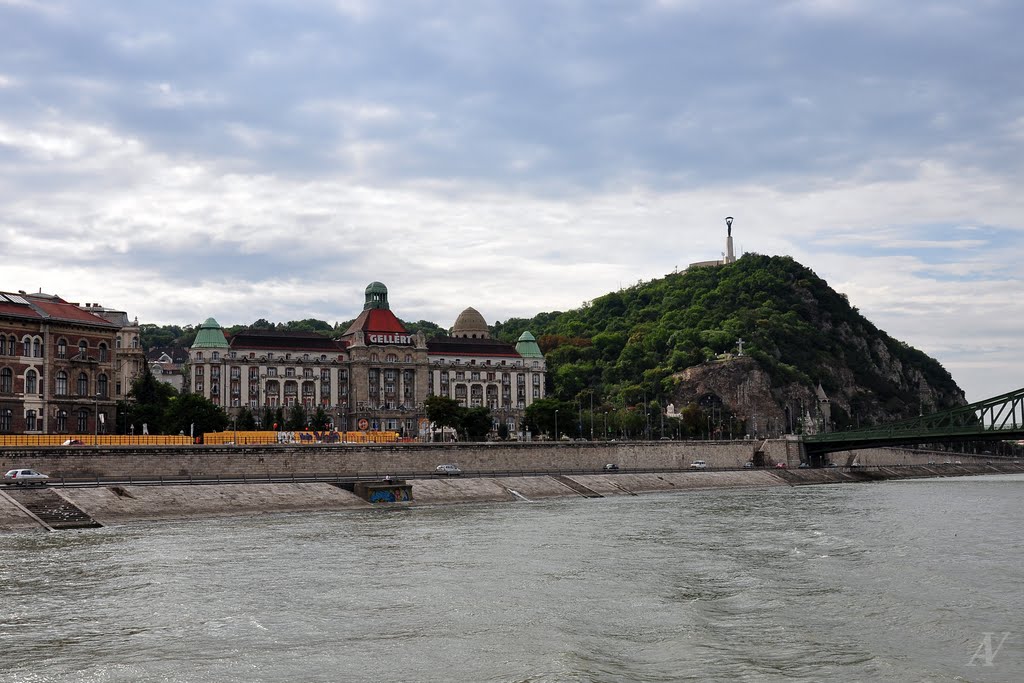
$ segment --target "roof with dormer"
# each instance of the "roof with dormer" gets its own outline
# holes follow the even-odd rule
[[[316,351],[336,353],[345,349],[345,344],[335,339],[313,332],[285,331],[254,329],[240,331],[231,337],[229,344],[232,349]]]

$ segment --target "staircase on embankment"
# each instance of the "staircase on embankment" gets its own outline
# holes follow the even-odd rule
[[[589,498],[599,498],[603,497],[601,494],[563,475],[551,475],[551,478],[582,496]]]
[[[43,488],[28,490],[7,490],[0,494],[6,496],[48,530],[55,530],[93,528],[103,527],[100,523],[91,518],[83,511],[51,489]]]

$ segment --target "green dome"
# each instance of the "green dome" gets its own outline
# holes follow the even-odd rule
[[[223,330],[217,321],[213,317],[209,318],[200,325],[194,342],[191,348],[228,348],[228,344],[224,335]]]
[[[516,351],[525,358],[543,358],[543,355],[534,337],[529,331],[525,331],[520,336],[516,344]]]
[[[367,286],[365,290],[365,297],[364,310],[375,309],[381,309],[388,310],[390,309],[387,297],[387,288],[382,282],[374,281]]]

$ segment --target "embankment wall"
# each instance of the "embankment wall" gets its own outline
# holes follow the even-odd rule
[[[896,479],[1011,473],[1024,473],[1023,465],[995,464],[916,466],[911,467],[798,470],[769,469],[648,473],[619,472],[605,474],[505,477],[409,479],[413,493],[412,506],[485,502],[523,502],[562,497],[639,495],[643,493],[735,488],[759,488],[865,482]],[[220,516],[312,511],[335,511],[365,509],[373,506],[353,494],[327,483],[297,483],[293,484],[246,484],[150,486],[128,485],[51,489],[103,525],[162,519],[199,519]],[[41,528],[0,490],[0,531],[20,531]]]
[[[176,477],[185,476],[260,477],[285,475],[426,472],[441,463],[456,463],[466,471],[513,470],[519,471],[600,469],[605,463],[615,463],[624,469],[685,469],[695,460],[705,460],[710,468],[738,468],[751,459],[758,448],[762,450],[768,467],[783,461],[792,469],[800,463],[799,444],[784,439],[765,442],[739,441],[601,442],[545,443],[383,444],[139,447],[78,447],[0,448],[0,471],[18,467],[33,467],[53,477]],[[953,459],[949,454],[893,449],[869,449],[832,454],[832,461],[841,465],[863,465],[920,464]],[[965,462],[973,460],[971,456],[961,455],[954,457]]]

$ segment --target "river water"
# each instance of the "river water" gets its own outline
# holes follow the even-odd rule
[[[1024,681],[1024,475],[764,489],[726,490],[605,498],[280,515],[121,526],[86,531],[0,534],[0,680],[5,681],[835,681]]]

